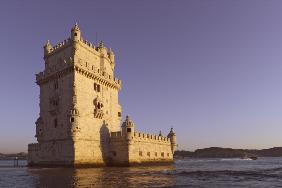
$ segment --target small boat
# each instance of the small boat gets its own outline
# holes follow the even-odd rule
[[[242,158],[241,156],[241,159],[246,159],[253,160],[257,160],[259,158],[256,156],[249,156],[245,154]]]

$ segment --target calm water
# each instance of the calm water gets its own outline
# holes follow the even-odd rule
[[[0,187],[44,187],[49,188],[57,187],[61,188],[66,187],[210,187],[282,187],[282,158],[260,158],[255,161],[250,160],[232,159],[193,159],[177,160],[174,165],[168,166],[139,167],[121,168],[92,168],[82,169],[60,168],[53,169],[49,168],[42,168],[38,169],[32,168],[18,168],[6,167],[13,165],[13,161],[0,161]],[[20,163],[25,165],[25,160]]]

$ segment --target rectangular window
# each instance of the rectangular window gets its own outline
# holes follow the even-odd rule
[[[54,127],[57,128],[57,118],[55,118],[54,121]]]
[[[147,156],[150,157],[150,152],[147,152]]]
[[[54,86],[55,91],[57,88],[58,90],[58,81],[55,81]]]
[[[157,157],[157,152],[155,152],[155,157]]]
[[[118,117],[121,117],[121,112],[118,112]]]
[[[127,128],[127,132],[131,132],[131,128]]]
[[[100,85],[95,83],[94,84],[94,89],[96,92],[100,92],[101,88],[100,90]]]
[[[113,151],[112,153],[115,158],[117,154],[116,151]]]
[[[74,117],[71,117],[71,122],[74,122]]]
[[[142,151],[139,151],[139,156],[142,156]]]
[[[164,157],[164,152],[163,153],[162,151],[161,156]]]

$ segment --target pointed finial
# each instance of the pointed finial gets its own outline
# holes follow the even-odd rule
[[[160,130],[159,135],[160,136],[162,136],[162,132]]]
[[[104,45],[103,41],[100,41],[99,46],[99,48],[103,48],[104,46]]]
[[[50,46],[51,45],[49,40],[48,39],[44,46]]]
[[[72,29],[80,30],[77,22],[76,22]]]

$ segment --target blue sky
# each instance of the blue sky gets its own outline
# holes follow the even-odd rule
[[[139,131],[158,133],[160,129],[166,134],[172,125],[177,133],[179,149],[193,150],[199,148],[214,146],[240,148],[265,148],[282,145],[282,87],[282,20],[282,1],[242,1],[215,0],[211,1],[169,1],[163,0],[145,1],[37,1],[25,0],[27,1],[0,1],[0,55],[1,59],[0,80],[1,87],[0,98],[1,105],[0,112],[0,153],[27,151],[27,144],[35,141],[35,124],[39,111],[39,89],[35,82],[35,74],[44,69],[42,45],[48,40],[55,44],[69,37],[71,27],[78,21],[84,38],[95,43],[98,32],[98,40],[103,40],[106,46],[112,48],[116,56],[116,75],[123,80],[123,88],[120,94],[120,102],[123,108],[123,115],[130,114]]]

